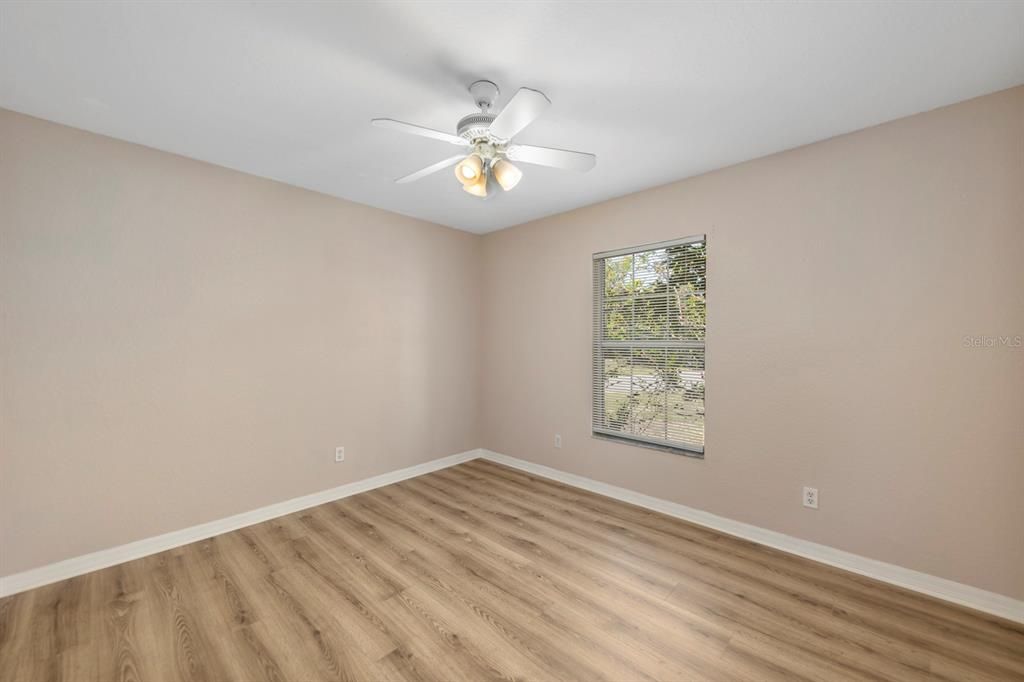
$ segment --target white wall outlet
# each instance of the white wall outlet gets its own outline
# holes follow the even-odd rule
[[[818,491],[816,488],[808,487],[804,487],[802,496],[803,506],[810,508],[817,509],[818,507]]]
[[[345,449],[342,445],[336,448],[335,455],[335,462],[343,462],[345,458]]]
[[[562,446],[562,436],[559,434],[555,434],[554,439],[554,447],[560,449]]]

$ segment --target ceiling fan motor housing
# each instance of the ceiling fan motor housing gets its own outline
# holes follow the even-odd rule
[[[482,139],[487,139],[489,135],[488,130],[491,123],[497,115],[479,112],[466,116],[459,121],[457,125],[457,134],[461,137],[471,142]]]

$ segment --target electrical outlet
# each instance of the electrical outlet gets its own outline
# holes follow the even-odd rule
[[[336,448],[335,455],[335,462],[343,462],[345,458],[345,449],[342,445]]]
[[[562,438],[560,434],[555,434],[554,439],[554,447],[560,449],[562,446]]]
[[[803,487],[803,506],[810,508],[817,509],[818,507],[818,491],[816,488],[808,487]]]

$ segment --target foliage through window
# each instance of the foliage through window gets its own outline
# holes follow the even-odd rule
[[[593,430],[595,434],[621,438],[682,450],[690,454],[703,454],[705,406],[706,242],[703,236],[594,255]]]

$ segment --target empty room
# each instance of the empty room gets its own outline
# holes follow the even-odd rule
[[[1024,680],[1024,0],[694,2],[556,1],[206,2],[0,1],[0,682],[650,681]]]

